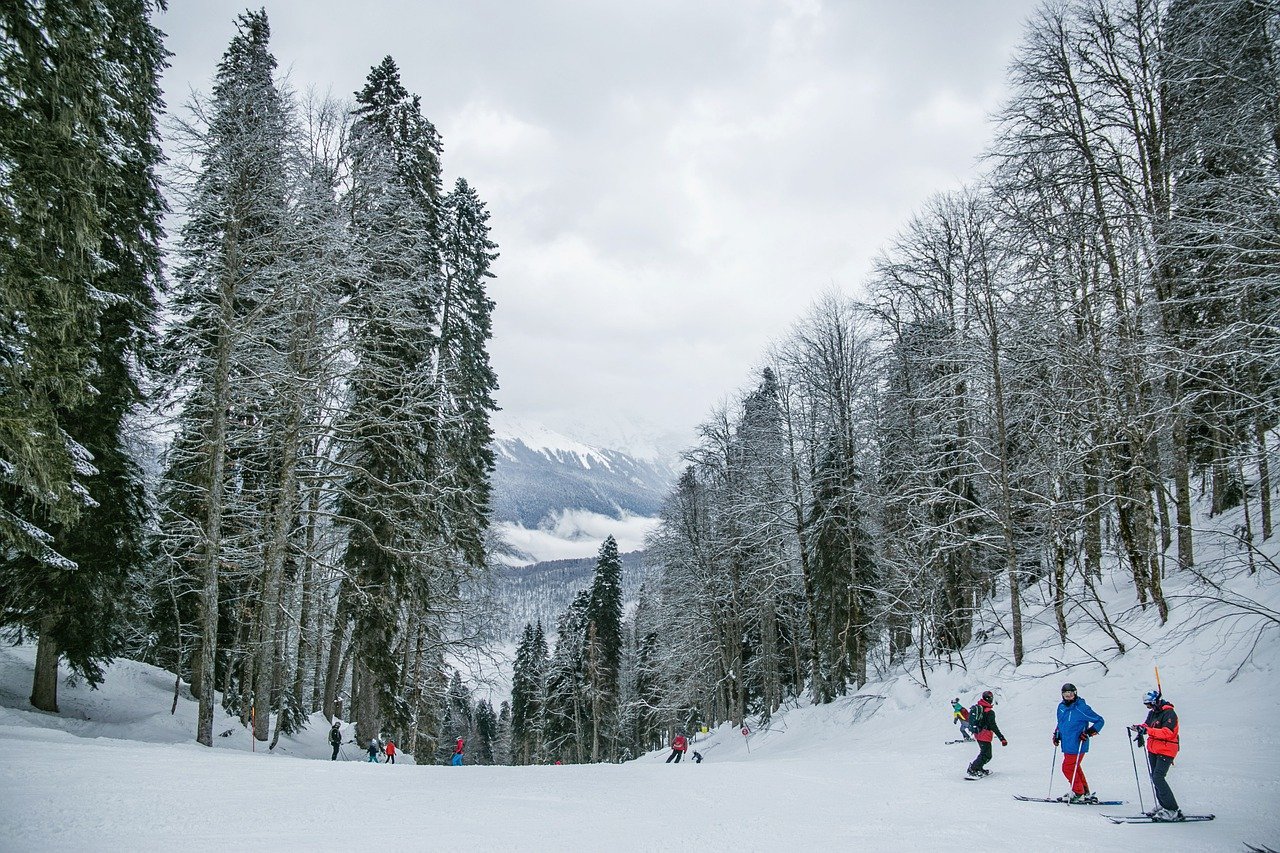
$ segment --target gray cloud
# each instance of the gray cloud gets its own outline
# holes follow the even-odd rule
[[[568,432],[600,410],[639,415],[659,428],[688,435],[714,402],[752,379],[751,369],[769,341],[782,334],[818,293],[832,286],[856,293],[875,253],[923,200],[970,177],[989,130],[984,119],[1003,93],[1003,73],[1032,0],[969,2],[677,2],[443,2],[294,0],[269,4],[274,51],[296,88],[315,87],[346,95],[359,88],[369,67],[390,53],[443,136],[448,176],[465,175],[489,205],[502,256],[497,264],[494,358],[502,386],[498,400],[509,411]],[[158,20],[176,57],[165,81],[170,104],[181,103],[189,87],[204,88],[233,30],[236,3],[176,3]]]

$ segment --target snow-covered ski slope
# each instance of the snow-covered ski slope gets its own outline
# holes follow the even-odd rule
[[[617,766],[455,767],[365,764],[354,744],[344,747],[352,761],[330,763],[328,757],[322,718],[296,738],[283,738],[274,753],[250,754],[248,735],[224,717],[214,731],[235,730],[210,750],[191,743],[196,707],[186,698],[171,717],[172,675],[137,663],[117,661],[101,690],[62,686],[60,717],[29,709],[32,647],[0,649],[0,851],[229,849],[244,850],[786,851],[791,850],[982,851],[1243,851],[1246,843],[1280,849],[1280,629],[1199,603],[1191,578],[1176,574],[1166,584],[1175,609],[1168,628],[1160,628],[1154,613],[1133,612],[1120,621],[1128,652],[1118,656],[1103,633],[1078,619],[1066,646],[1057,642],[1051,613],[1028,598],[1027,659],[1015,671],[1003,634],[965,652],[966,668],[930,669],[924,685],[918,668],[826,706],[783,709],[767,730],[755,723],[749,739],[728,726],[695,739],[704,763],[664,764],[665,751]],[[1182,719],[1182,751],[1169,779],[1184,811],[1217,814],[1213,822],[1177,825],[1112,825],[1100,814],[1137,814],[1140,800],[1124,725],[1143,720],[1142,694],[1154,685],[1154,664]],[[1065,791],[1050,740],[1060,684],[1068,679],[1108,722],[1083,765],[1092,787],[1103,799],[1124,799],[1126,806],[1072,806],[1014,801],[1013,795],[1052,796]],[[977,749],[943,743],[954,737],[949,700],[958,695],[968,705],[984,687],[997,691],[997,720],[1011,743],[996,747],[991,778],[963,782],[963,770]],[[1280,610],[1280,577],[1269,567],[1231,583],[1231,588]],[[1119,574],[1101,585],[1110,612],[1119,614],[1134,597]],[[1204,559],[1217,546],[1206,533]],[[1142,802],[1152,804],[1144,773]]]

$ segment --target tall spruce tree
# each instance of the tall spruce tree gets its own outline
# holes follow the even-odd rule
[[[0,172],[5,175],[0,204],[0,239],[6,246],[0,265],[0,415],[0,517],[0,540],[12,556],[0,562],[0,621],[35,628],[40,636],[31,702],[43,710],[57,711],[57,666],[60,655],[93,686],[102,680],[101,667],[120,649],[120,604],[128,575],[144,564],[147,510],[141,474],[127,438],[127,417],[142,397],[139,372],[150,360],[160,276],[161,199],[156,172],[161,159],[156,124],[162,106],[158,81],[167,54],[149,16],[164,4],[140,0],[110,0],[102,3],[19,4],[0,13],[5,40],[17,47],[0,58],[0,86],[16,97],[0,97]],[[83,506],[63,492],[68,484],[65,452],[80,447],[93,464],[79,467]],[[17,516],[46,522],[15,536],[9,524]],[[27,427],[26,437],[13,448],[14,431]],[[43,210],[31,205],[43,196]]]
[[[486,348],[492,334],[493,301],[486,294],[486,281],[493,276],[489,268],[497,257],[496,246],[489,238],[489,214],[471,186],[461,177],[442,203],[442,263],[436,384],[438,392],[437,411],[440,423],[442,477],[439,489],[446,517],[442,524],[451,532],[454,547],[469,566],[480,567],[484,561],[483,535],[488,523],[491,473],[494,465],[490,414],[498,408],[492,396],[498,385]]]
[[[610,534],[599,549],[586,617],[587,621],[586,638],[587,675],[591,699],[592,737],[591,761],[598,762],[604,758],[603,751],[612,744],[617,735],[612,723],[616,718],[622,648],[622,599],[621,566],[616,540]]]
[[[440,141],[433,125],[421,113],[420,99],[403,88],[395,62],[389,56],[372,70],[357,100],[351,132],[351,188],[346,197],[350,212],[353,247],[360,268],[348,306],[354,357],[349,406],[343,425],[344,464],[349,472],[340,509],[349,531],[343,562],[355,582],[349,589],[356,666],[363,688],[357,696],[358,738],[376,736],[383,716],[397,707],[394,691],[401,675],[394,651],[401,626],[401,607],[417,604],[442,621],[458,600],[457,557],[446,519],[441,479],[443,447],[437,365],[441,298]]]

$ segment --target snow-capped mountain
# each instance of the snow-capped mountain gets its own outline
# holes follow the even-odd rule
[[[597,446],[565,435],[540,424],[500,416],[495,419],[493,517],[499,533],[519,556],[517,562],[593,556],[606,535],[614,535],[623,551],[638,549],[679,469],[677,453],[664,453],[651,446],[640,449],[639,454]]]

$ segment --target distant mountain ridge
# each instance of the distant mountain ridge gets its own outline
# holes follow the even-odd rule
[[[495,422],[493,492],[493,520],[532,528],[544,523],[562,511],[579,509],[613,518],[655,516],[679,469],[677,455],[645,457],[621,450],[601,448],[568,437],[540,425],[502,419]]]

